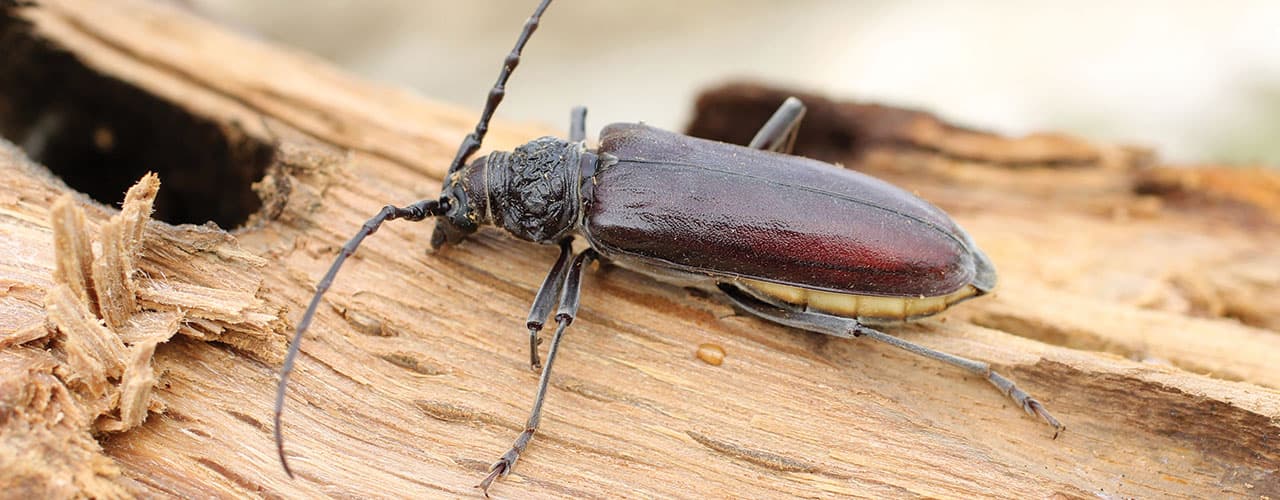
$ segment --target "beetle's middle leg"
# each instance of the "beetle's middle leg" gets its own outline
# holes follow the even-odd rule
[[[802,102],[794,97],[788,97],[756,134],[748,146],[752,148],[790,154],[793,148],[800,124],[804,116],[806,109]]]
[[[576,106],[571,111],[569,140],[573,142],[585,141],[586,137],[586,127],[585,123],[587,111],[586,106]]]
[[[1055,439],[1065,428],[1040,402],[1018,387],[1010,380],[992,370],[988,364],[964,358],[939,351],[892,336],[866,326],[855,319],[802,310],[795,310],[773,305],[756,298],[735,286],[722,283],[719,288],[726,293],[735,304],[747,311],[774,322],[793,327],[845,338],[867,337],[919,355],[962,368],[976,375],[984,378],[1004,394],[1013,400],[1030,415],[1039,417],[1054,428]]]
[[[542,371],[532,411],[526,423],[525,430],[518,436],[513,445],[500,459],[491,466],[488,476],[477,486],[483,490],[487,498],[487,489],[494,480],[508,475],[531,440],[540,422],[542,408],[547,392],[551,370],[564,332],[576,316],[579,306],[580,290],[583,268],[599,256],[593,249],[587,249],[574,258],[564,279],[559,299],[559,307],[555,316],[557,327],[552,339],[545,364]],[[567,241],[562,244],[562,250],[568,246]]]

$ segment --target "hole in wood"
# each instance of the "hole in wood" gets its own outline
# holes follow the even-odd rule
[[[262,178],[273,152],[272,146],[224,125],[202,117],[128,83],[100,73],[88,67],[71,54],[44,41],[11,12],[0,12],[0,135],[22,148],[30,158],[46,166],[72,187],[105,204],[117,204],[129,186],[149,170],[158,173],[165,185],[155,203],[155,217],[167,222],[202,224],[211,220],[226,229],[241,226],[262,204],[250,185]]]

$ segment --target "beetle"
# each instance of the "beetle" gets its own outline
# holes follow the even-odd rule
[[[602,130],[598,149],[586,147],[585,108],[573,109],[568,140],[543,136],[509,152],[497,151],[467,163],[483,141],[492,115],[504,96],[506,84],[550,0],[543,0],[526,22],[491,91],[475,129],[462,141],[444,180],[440,196],[401,207],[386,205],[342,247],[300,320],[281,369],[274,414],[274,432],[280,463],[292,478],[284,450],[281,422],[288,380],[304,335],[322,298],[347,257],[386,221],[436,219],[432,248],[459,243],[483,225],[496,225],[524,241],[559,245],[560,253],[536,294],[527,321],[531,368],[542,370],[533,406],[524,430],[478,486],[485,494],[494,480],[509,474],[537,430],[552,368],[563,334],[578,312],[582,271],[592,261],[605,260],[664,280],[720,292],[737,308],[775,323],[843,338],[865,337],[961,368],[984,378],[1031,415],[1039,417],[1054,429],[1054,439],[1065,427],[1034,398],[984,363],[944,353],[884,333],[868,325],[900,322],[933,315],[957,303],[992,292],[996,284],[995,267],[967,233],[942,210],[893,185],[858,172],[790,154],[805,108],[796,98],[788,98],[745,147],[686,136],[639,124],[611,124]],[[543,365],[538,356],[539,334],[552,312],[556,327]],[[574,254],[573,237],[584,238],[589,248]]]

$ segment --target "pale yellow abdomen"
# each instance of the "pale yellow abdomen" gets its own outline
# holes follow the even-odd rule
[[[927,297],[888,297],[848,294],[808,289],[749,279],[740,279],[738,283],[765,296],[796,306],[807,306],[808,309],[847,317],[885,321],[898,321],[918,318],[935,314],[956,303],[979,294],[975,287],[967,285],[956,291],[946,295]]]

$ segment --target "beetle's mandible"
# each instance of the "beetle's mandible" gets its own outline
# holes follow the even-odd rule
[[[996,284],[996,269],[967,233],[938,208],[890,184],[850,170],[789,154],[806,108],[795,98],[786,100],[746,147],[694,138],[638,124],[611,124],[601,132],[599,148],[591,151],[585,143],[585,108],[574,108],[568,140],[544,136],[509,152],[495,152],[467,163],[481,143],[523,49],[550,0],[543,0],[525,25],[511,53],[506,58],[474,131],[464,139],[447,173],[440,196],[403,207],[387,206],[369,220],[343,248],[320,283],[296,330],[281,371],[274,414],[275,436],[281,464],[292,477],[283,447],[281,420],[288,378],[316,308],[346,258],[385,221],[436,219],[432,247],[458,243],[483,225],[495,225],[526,241],[559,245],[559,256],[536,294],[527,321],[531,366],[542,370],[532,410],[524,430],[478,486],[484,490],[511,471],[537,429],[551,371],[564,332],[577,313],[583,268],[600,258],[662,279],[719,291],[739,309],[780,324],[839,337],[865,337],[959,367],[987,380],[1027,412],[1053,426],[1055,438],[1064,427],[1041,404],[984,363],[947,354],[885,334],[866,325],[915,319],[935,314],[954,304],[990,292]],[[544,365],[537,356],[538,334],[552,312],[556,326]],[[570,241],[578,235],[590,246],[575,255]]]

